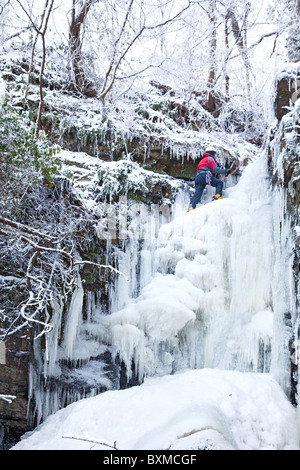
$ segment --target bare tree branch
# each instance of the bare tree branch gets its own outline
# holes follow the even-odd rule
[[[40,327],[37,337],[48,333],[53,327],[48,321],[46,313],[49,306],[54,297],[57,288],[54,282],[55,273],[59,268],[60,276],[60,295],[64,292],[67,299],[76,285],[76,280],[78,271],[86,266],[92,266],[100,270],[104,269],[123,276],[127,279],[125,275],[113,266],[80,259],[76,249],[74,251],[74,231],[70,230],[59,239],[47,235],[37,230],[20,223],[15,222],[2,216],[0,218],[0,224],[9,228],[10,232],[5,234],[11,239],[17,240],[26,247],[26,252],[33,250],[32,254],[28,260],[26,274],[19,279],[24,281],[28,292],[26,300],[23,300],[17,309],[18,313],[14,319],[8,315],[4,315],[4,311],[0,312],[4,322],[9,324],[0,336],[1,340],[15,333],[26,326],[33,324]],[[42,267],[45,259],[47,259],[48,275]],[[48,268],[51,267],[50,274]],[[67,242],[66,246],[63,245]]]
[[[102,445],[116,450],[120,450],[116,447],[116,440],[113,445],[109,444],[103,440],[96,440],[78,437],[74,436],[62,435],[62,438],[65,439],[70,439],[77,440],[85,442],[93,443],[95,445]]]
[[[106,74],[104,82],[99,97],[103,100],[108,93],[111,89],[115,82],[118,70],[123,60],[133,46],[142,35],[146,31],[150,31],[158,29],[163,27],[173,22],[177,19],[183,15],[183,13],[189,9],[192,3],[191,0],[188,0],[187,5],[183,8],[171,18],[166,19],[166,20],[152,26],[148,26],[144,23],[143,25],[128,44],[120,55],[116,61],[116,46],[120,39],[124,31],[133,2],[131,1],[129,6],[121,29],[120,34],[114,45],[114,53]]]
[[[43,83],[43,78],[45,66],[46,56],[46,50],[45,37],[47,29],[50,16],[53,8],[54,0],[46,0],[42,16],[40,27],[37,26],[30,15],[27,11],[22,4],[20,0],[16,0],[28,18],[33,27],[37,34],[32,48],[31,64],[30,67],[28,80],[30,80],[30,75],[32,71],[34,54],[37,41],[38,37],[41,36],[42,42],[42,51],[43,51],[41,68],[40,71],[39,83],[40,89],[40,101],[37,119],[36,122],[35,136],[38,138],[41,127],[41,123],[44,106]],[[26,94],[27,96],[27,89]]]
[[[45,234],[37,230],[20,223],[16,222],[15,222],[0,215],[0,222],[1,224],[9,226],[22,232],[24,232],[38,237],[49,242],[57,241],[54,237]]]

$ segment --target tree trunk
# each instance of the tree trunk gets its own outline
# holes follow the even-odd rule
[[[91,7],[95,0],[90,0],[80,1],[80,6],[79,11],[76,15],[76,0],[73,0],[71,21],[69,37],[69,43],[71,56],[71,60],[73,75],[72,86],[70,87],[82,93],[85,93],[87,89],[91,84],[86,80],[85,73],[82,63],[82,54],[81,33],[81,29],[84,22]]]
[[[247,97],[249,101],[250,97],[250,65],[247,52],[246,41],[246,27],[247,19],[250,9],[250,5],[248,2],[246,5],[246,9],[244,23],[245,32],[244,33],[244,38],[243,36],[234,12],[230,9],[227,10],[226,16],[231,22],[232,31],[234,35],[236,42],[241,54],[244,65],[246,77]]]
[[[230,81],[228,72],[227,68],[227,64],[229,59],[229,52],[230,54],[229,47],[229,39],[228,22],[228,18],[226,14],[225,17],[225,48],[226,54],[224,64],[225,87],[225,99],[226,103],[228,103],[230,98],[229,97],[229,87]]]
[[[214,112],[216,108],[215,99],[215,92],[216,70],[216,49],[217,45],[216,16],[216,0],[210,0],[208,16],[209,16],[210,24],[209,53],[210,51],[210,65],[209,76],[207,86],[207,98],[206,107],[209,112]]]

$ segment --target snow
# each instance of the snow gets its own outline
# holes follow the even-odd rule
[[[278,70],[276,76],[276,80],[278,81],[286,77],[293,77],[297,78],[298,73],[299,75],[300,65],[300,61],[298,62],[290,62],[282,64],[282,62],[279,67],[278,65]]]
[[[0,107],[1,107],[5,104],[6,98],[6,83],[1,77],[0,80]]]
[[[296,416],[296,411],[289,402],[276,381],[268,374],[245,373],[212,369],[185,371],[174,375],[148,379],[141,386],[119,391],[108,391],[98,396],[75,403],[51,416],[36,431],[12,448],[12,450],[81,450],[88,449],[109,450],[106,446],[94,445],[81,439],[107,443],[121,450],[193,450],[205,448],[220,450],[299,450],[299,433]]]

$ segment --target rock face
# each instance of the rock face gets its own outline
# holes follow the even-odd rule
[[[55,143],[62,144],[65,149],[76,152],[84,152],[91,156],[95,157],[101,154],[101,160],[108,161],[116,161],[120,160],[124,157],[125,151],[134,156],[133,160],[145,168],[162,174],[166,174],[174,178],[193,179],[195,175],[196,162],[192,159],[179,159],[172,156],[170,149],[162,149],[162,146],[149,142],[145,143],[143,140],[133,139],[132,141],[124,142],[120,141],[116,143],[107,141],[105,145],[93,138],[92,134],[87,134],[83,139],[76,127],[65,132],[62,139],[58,139],[53,130],[52,124],[46,129],[50,139]],[[200,148],[197,158],[201,157]]]
[[[277,83],[277,88],[275,106],[275,114],[278,120],[281,120],[283,116],[287,114],[289,110],[292,95],[294,94],[296,90],[294,81],[292,81],[286,77],[281,79]]]
[[[276,117],[279,121],[289,112],[296,102],[299,97],[300,99],[300,63],[290,63],[292,64],[287,64],[286,68],[277,76],[275,83],[275,99],[274,108]]]
[[[293,266],[295,289],[296,312],[299,310],[300,276],[300,233],[299,229],[300,219],[299,215],[300,201],[300,144],[300,62],[292,64],[288,64],[279,76],[275,84],[275,114],[278,121],[271,133],[269,147],[269,163],[270,171],[273,176],[273,184],[282,191],[284,202],[283,224],[285,220],[289,225],[294,241],[293,253],[289,254],[293,257]],[[291,403],[298,405],[298,364],[293,360],[294,354],[299,355],[298,346],[300,334],[298,313],[287,312],[285,316],[285,326],[289,332],[290,371]]]
[[[299,101],[300,95],[300,62],[293,64],[288,64],[287,68],[279,75],[275,85],[275,114],[278,121],[276,127],[272,130],[270,152],[269,157],[270,168],[274,178],[274,181],[285,188],[287,192],[287,207],[288,211],[292,216],[296,225],[298,224],[298,212],[300,201],[300,179],[299,156],[300,116],[300,105]]]
[[[0,372],[1,394],[13,395],[18,398],[9,403],[0,399],[0,415],[1,419],[0,430],[0,449],[8,449],[14,444],[19,441],[20,437],[27,431],[31,429],[27,422],[28,388],[28,381],[29,373],[28,373],[30,349],[30,340],[26,334],[21,337],[15,337],[7,341],[2,349],[0,364]]]

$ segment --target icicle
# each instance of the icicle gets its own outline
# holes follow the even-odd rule
[[[62,321],[63,307],[64,309],[63,298],[53,299],[51,303],[53,328],[46,336],[46,351],[44,359],[44,377],[58,377],[60,373],[60,369],[58,363],[59,358],[58,356],[60,337],[61,333]]]
[[[78,273],[76,283],[77,285],[73,294],[68,311],[64,331],[64,337],[63,346],[65,353],[67,359],[73,359],[73,351],[74,343],[76,339],[79,326],[82,319],[83,293],[83,289],[81,279]]]

